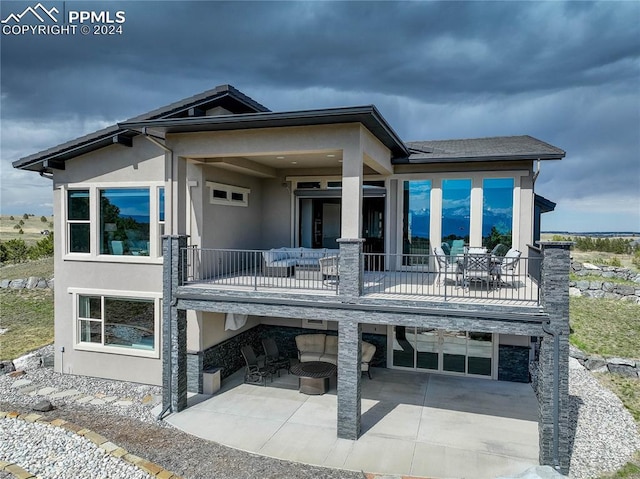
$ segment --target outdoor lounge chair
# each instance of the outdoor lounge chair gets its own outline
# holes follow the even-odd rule
[[[280,369],[286,369],[288,374],[290,369],[290,359],[280,355],[279,350],[275,341],[273,338],[264,338],[262,342],[265,354],[265,366],[272,368],[280,374]]]
[[[330,279],[336,281],[338,280],[339,271],[338,270],[338,256],[328,256],[318,259],[318,263],[319,262],[322,279],[323,282]]]
[[[272,380],[273,369],[267,365],[260,366],[254,351],[252,347],[248,345],[241,347],[241,352],[246,364],[246,366],[244,382],[252,384],[262,384],[266,387],[266,378],[268,377]]]

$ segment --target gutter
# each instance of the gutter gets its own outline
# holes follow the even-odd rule
[[[553,407],[552,411],[553,415],[553,466],[556,471],[560,472],[559,453],[559,333],[549,329],[550,323],[548,320],[542,323],[542,328],[544,332],[550,335],[554,338],[553,354],[554,360],[553,383]]]

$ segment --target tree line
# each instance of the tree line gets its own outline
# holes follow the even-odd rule
[[[34,260],[49,256],[53,256],[54,250],[54,246],[53,233],[45,236],[33,246],[28,246],[23,239],[13,239],[6,241],[0,241],[0,263],[20,263],[29,260]]]

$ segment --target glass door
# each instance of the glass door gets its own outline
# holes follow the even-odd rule
[[[393,345],[391,362],[393,367],[466,375],[491,377],[493,368],[494,346],[493,335],[489,333],[443,330],[428,328],[396,326],[391,328]]]

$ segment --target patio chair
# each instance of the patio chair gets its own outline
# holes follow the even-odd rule
[[[503,285],[507,285],[507,282],[502,279],[505,277],[511,277],[511,282],[509,283],[511,287],[515,287],[515,280],[519,263],[521,252],[514,248],[511,248],[505,255],[501,262],[494,267],[494,273],[498,286]]]
[[[459,262],[450,263],[448,257],[443,251],[442,247],[436,247],[434,250],[436,261],[437,270],[436,283],[440,285],[444,285],[449,274],[454,274],[456,286],[459,282],[460,268]]]
[[[469,288],[472,281],[475,282],[486,282],[488,288],[492,276],[491,259],[490,254],[486,253],[471,253],[467,252],[464,257],[463,270],[463,283],[465,288]]]
[[[266,378],[269,377],[272,381],[273,368],[266,366],[260,366],[254,351],[252,347],[248,345],[241,347],[241,352],[246,364],[244,383],[261,384],[266,386]]]
[[[374,356],[376,351],[376,346],[372,344],[362,340],[361,372],[367,372],[369,379],[372,379],[370,365],[370,363]]]
[[[287,373],[289,373],[290,367],[290,359],[280,355],[278,347],[274,339],[272,338],[264,338],[262,342],[265,354],[265,366],[272,368],[280,374],[280,369],[286,369]]]
[[[336,281],[338,280],[339,273],[338,268],[338,256],[328,256],[318,259],[318,263],[319,262],[322,279],[323,282],[329,279]]]
[[[464,249],[465,247],[464,240],[460,239],[458,240],[453,240],[451,246],[450,251],[451,249],[450,254],[452,258],[455,258],[464,254]]]

